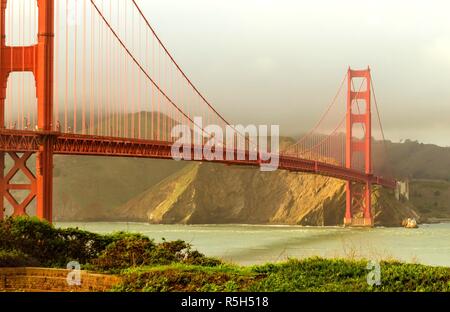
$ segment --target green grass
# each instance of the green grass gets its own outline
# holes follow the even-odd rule
[[[233,273],[246,274],[252,274],[252,267],[243,267],[232,264],[223,264],[215,266],[210,266],[192,265],[180,263],[172,263],[174,264],[163,265],[147,266],[143,266],[125,269],[121,271],[121,274],[137,274],[149,272],[161,272],[167,270],[176,270],[188,272],[201,273],[212,274],[217,272],[235,274]]]
[[[175,264],[159,266],[150,266],[128,269],[122,271],[123,282],[112,290],[117,291],[146,291],[150,292],[187,291],[193,291],[197,292],[206,291],[238,291],[249,288],[252,283],[258,278],[259,274],[255,272],[249,267],[241,267],[229,264],[225,264],[213,267],[196,265],[190,265],[175,263]]]
[[[390,292],[445,291],[450,291],[450,268],[433,267],[417,264],[407,264],[396,261],[384,261],[380,263],[381,273],[381,285],[370,286],[367,281],[368,270],[367,261],[363,260],[309,258],[301,260],[292,259],[284,263],[271,264],[249,267],[242,267],[230,265],[224,265],[213,267],[207,267],[178,264],[152,267],[143,267],[136,269],[123,271],[123,282],[113,290],[118,291],[247,291],[270,292],[323,292],[327,291],[344,292],[354,291],[361,292],[375,291]]]

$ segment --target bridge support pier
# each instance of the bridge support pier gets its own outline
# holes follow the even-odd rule
[[[354,184],[347,180],[346,189],[346,210],[344,220],[344,226],[373,226],[373,219],[371,209],[371,191],[372,187],[371,182],[367,182],[363,185]]]
[[[349,68],[348,72],[346,130],[346,168],[351,169],[364,170],[366,175],[366,181],[362,184],[357,184],[347,181],[346,190],[346,208],[344,222],[344,226],[374,226],[371,208],[372,172],[371,146],[372,142],[371,131],[371,80],[370,69],[362,70],[353,70]],[[365,90],[353,90],[353,78],[361,78],[365,84]],[[362,125],[363,131],[363,138],[354,138],[354,125]],[[362,155],[363,168],[358,168],[357,159],[356,155]],[[359,106],[359,102],[364,105],[361,109]]]
[[[54,30],[54,0],[36,0],[39,13],[37,36],[37,45],[22,47],[6,46],[5,22],[6,8],[9,0],[1,0],[0,19],[1,42],[0,51],[0,131],[5,129],[5,102],[8,77],[11,72],[33,72],[36,83],[37,111],[37,130],[40,136],[38,150],[36,154],[36,174],[31,173],[26,164],[32,153],[24,153],[20,155],[14,152],[8,151],[15,164],[5,177],[5,150],[0,151],[0,218],[4,218],[4,203],[5,197],[13,207],[13,215],[21,215],[26,214],[26,209],[36,196],[36,213],[39,218],[52,222],[52,203],[53,153],[54,135],[52,134],[53,102]],[[11,180],[20,170],[30,180],[29,184],[10,184]],[[19,203],[9,190],[30,190],[28,196]],[[15,103],[11,103],[13,108]]]

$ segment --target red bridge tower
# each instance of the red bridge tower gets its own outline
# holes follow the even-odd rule
[[[370,68],[363,70],[353,70],[349,68],[348,73],[346,132],[346,168],[355,169],[355,159],[362,159],[365,173],[367,177],[365,184],[361,185],[350,181],[346,181],[346,209],[344,221],[344,225],[363,226],[373,226],[373,221],[371,209],[371,192],[372,186],[371,182],[372,176],[371,133],[371,81]],[[366,89],[360,90],[353,90],[353,78],[362,78]],[[354,138],[354,126],[360,124],[363,126],[363,138]],[[363,106],[360,112],[358,101],[363,102]]]
[[[14,163],[11,169],[5,174],[5,152],[0,152],[0,218],[4,217],[4,200],[6,199],[12,206],[14,215],[21,215],[26,214],[26,209],[36,197],[36,214],[40,219],[52,220],[52,184],[53,162],[53,142],[55,138],[55,134],[52,130],[53,100],[53,74],[54,32],[54,0],[36,0],[39,12],[37,39],[37,44],[30,46],[6,46],[5,18],[7,5],[12,5],[10,0],[1,0],[0,15],[0,34],[1,38],[0,49],[0,128],[5,130],[5,102],[8,77],[13,72],[30,72],[34,74],[36,85],[37,109],[37,129],[35,129],[39,134],[39,146],[36,156],[36,171],[34,175],[27,166],[27,162],[31,156],[32,152],[8,152]],[[22,172],[30,181],[25,184],[13,184],[12,180],[18,172]],[[11,190],[28,190],[29,192],[25,199],[18,201]]]

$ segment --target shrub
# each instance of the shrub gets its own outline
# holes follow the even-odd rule
[[[14,250],[0,250],[0,267],[24,267],[26,266],[31,267],[35,267],[40,265],[38,261],[35,259],[24,253],[20,251]]]
[[[222,263],[220,260],[206,257],[198,251],[191,249],[191,245],[185,242],[180,240],[168,242],[164,241],[160,244],[156,244],[148,238],[138,234],[128,234],[113,242],[107,247],[97,259],[93,260],[93,264],[99,269],[104,270],[113,270],[146,265],[165,265],[175,263],[180,263],[207,266],[216,266]]]
[[[222,263],[224,262],[219,259],[208,257],[207,257],[201,253],[196,250],[190,250],[186,257],[185,258],[184,263],[192,265],[197,265],[211,267],[220,266],[218,265],[224,264]]]
[[[117,269],[140,266],[148,263],[149,256],[151,252],[155,247],[155,244],[149,239],[140,235],[135,234],[131,234],[128,236],[124,236],[118,240],[113,242],[108,245],[98,258],[93,260],[93,264],[97,267],[104,270]]]
[[[159,265],[175,263],[182,263],[206,266],[216,266],[223,263],[219,260],[206,257],[198,251],[192,250],[191,245],[180,240],[170,242],[164,241],[158,245],[143,235],[120,232],[109,235],[102,235],[71,228],[67,229],[58,229],[49,223],[36,218],[24,217],[15,217],[0,221],[0,250],[10,251],[18,257],[23,256],[25,262],[34,261],[42,266],[51,267],[64,267],[71,261],[76,261],[85,266],[95,269],[117,271],[125,268],[146,265]]]
[[[208,266],[216,266],[222,264],[222,261],[212,258],[207,257],[201,253],[195,250],[192,250],[192,246],[188,243],[181,240],[177,240],[175,241],[167,242],[165,241],[157,245],[155,249],[150,253],[151,261],[149,264],[159,264],[159,265],[175,263],[180,263],[197,265]]]
[[[110,243],[112,242],[113,238],[75,229],[57,229],[49,223],[38,219],[23,216],[25,217],[15,217],[0,221],[0,248],[4,250],[16,250],[28,255],[37,260],[42,266],[59,267],[65,267],[68,262],[73,261],[77,261],[81,264],[85,264],[99,255],[102,250]]]
[[[191,245],[186,242],[179,240],[168,242],[164,241],[156,246],[156,248],[152,251],[150,255],[152,264],[169,264],[175,262],[182,262],[189,257],[191,249]]]

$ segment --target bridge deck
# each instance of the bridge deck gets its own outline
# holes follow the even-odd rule
[[[65,155],[88,155],[95,156],[128,157],[167,159],[173,159],[171,153],[172,142],[132,139],[126,138],[110,137],[63,133],[47,131],[4,130],[0,130],[0,151],[7,152],[36,152],[42,139],[50,137],[54,138],[54,154]],[[363,183],[369,181],[373,184],[395,189],[396,181],[373,175],[368,175],[362,172],[322,162],[288,156],[281,154],[279,157],[279,169],[297,172],[304,172],[317,174],[354,182]],[[226,160],[226,150],[224,150],[224,160],[213,160],[210,162],[222,163],[234,165],[260,166],[262,161],[260,159],[250,160],[247,153],[244,160],[237,160],[237,150],[232,151],[235,160]],[[204,161],[207,159],[201,158],[193,161]]]

